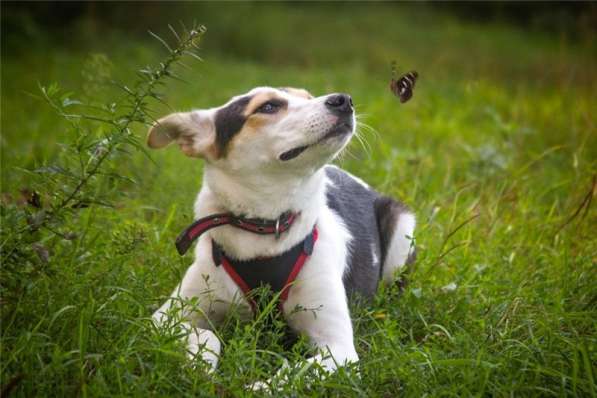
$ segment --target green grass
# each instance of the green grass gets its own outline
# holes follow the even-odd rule
[[[460,21],[427,7],[400,7],[376,3],[340,7],[309,5],[207,5],[195,16],[208,27],[201,56],[206,60],[183,74],[188,83],[173,82],[167,86],[167,102],[175,109],[212,106],[256,85],[287,85],[305,87],[317,95],[335,91],[350,92],[364,121],[377,132],[362,131],[371,148],[367,152],[355,141],[339,164],[385,193],[401,198],[417,212],[418,260],[406,291],[382,290],[370,306],[354,309],[355,340],[360,357],[359,372],[343,371],[324,379],[307,375],[286,386],[287,395],[304,396],[596,396],[597,247],[595,206],[568,222],[590,190],[597,164],[596,96],[597,88],[594,36],[576,41],[497,23],[478,24]],[[45,240],[52,252],[48,264],[34,257],[13,274],[2,273],[1,385],[12,383],[14,396],[246,396],[244,385],[271,375],[284,357],[297,362],[306,342],[284,352],[278,330],[257,322],[243,324],[232,314],[217,331],[224,338],[220,369],[212,376],[188,364],[175,331],[155,331],[148,318],[183,275],[192,255],[180,258],[172,245],[177,234],[192,218],[192,201],[201,184],[201,163],[171,148],[151,154],[154,163],[138,152],[117,165],[138,183],[122,185],[114,209],[94,208],[84,210],[68,225],[80,234],[74,241]],[[65,45],[39,34],[31,49],[2,56],[2,192],[18,197],[18,190],[32,183],[21,168],[32,168],[54,158],[61,150],[57,143],[69,140],[64,123],[39,101],[26,93],[36,93],[37,82],[57,82],[80,95],[110,98],[114,91],[90,88],[82,74],[89,53],[105,53],[112,62],[111,74],[128,81],[137,67],[158,61],[164,54],[155,42],[115,30],[100,35],[82,22],[80,40]],[[412,101],[402,106],[388,91],[389,65],[393,58],[405,69],[418,69],[420,76]],[[162,32],[168,23],[190,14],[194,5],[180,5],[150,28]],[[157,106],[156,116],[169,111]]]

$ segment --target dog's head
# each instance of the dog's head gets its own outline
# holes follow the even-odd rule
[[[245,94],[234,97],[227,103],[219,107],[171,114],[159,120],[149,131],[148,144],[150,148],[161,148],[175,141],[186,155],[205,159],[210,166],[236,172],[279,172],[285,170],[291,173],[307,173],[312,172],[331,160],[343,149],[354,132],[355,118],[351,97],[346,94],[331,94],[315,98],[303,89],[258,87]]]

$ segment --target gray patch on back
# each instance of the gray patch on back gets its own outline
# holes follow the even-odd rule
[[[389,197],[381,195],[372,189],[365,186],[346,172],[338,168],[328,166],[325,170],[327,176],[332,183],[327,190],[327,205],[340,216],[352,236],[349,247],[348,269],[344,276],[344,283],[347,294],[350,298],[356,292],[365,298],[370,298],[376,293],[377,287],[383,271],[383,266],[398,222],[401,214],[410,212],[407,206],[400,202]],[[407,265],[412,265],[415,258],[414,250],[406,261]]]
[[[335,167],[325,167],[326,174],[332,183],[327,190],[327,205],[341,217],[353,238],[349,243],[348,269],[344,276],[344,283],[347,294],[350,297],[356,292],[367,298],[372,297],[376,292],[381,273],[382,257],[381,245],[375,207],[375,200],[381,196],[373,190],[368,189],[345,172]],[[374,261],[375,257],[379,261]]]

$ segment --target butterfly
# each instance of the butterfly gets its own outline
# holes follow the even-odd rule
[[[412,96],[416,81],[418,77],[418,73],[415,71],[411,71],[401,76],[397,79],[395,78],[397,73],[396,64],[394,60],[392,63],[392,78],[390,84],[390,90],[399,98],[401,103],[407,102]]]

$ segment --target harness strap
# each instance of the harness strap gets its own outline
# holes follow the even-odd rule
[[[258,309],[255,300],[250,297],[250,291],[262,285],[269,285],[274,293],[280,292],[280,301],[279,306],[280,310],[287,299],[292,285],[298,276],[307,259],[311,256],[318,234],[316,225],[304,240],[287,251],[275,257],[259,258],[249,260],[239,261],[229,259],[215,241],[212,240],[212,257],[216,266],[222,266],[226,272],[241,290],[249,302],[254,312]]]
[[[229,213],[224,213],[214,214],[197,220],[183,231],[176,239],[176,247],[179,254],[182,255],[187,251],[195,240],[202,234],[210,229],[224,225],[231,225],[237,228],[258,234],[264,235],[273,234],[278,238],[280,234],[288,230],[299,215],[298,213],[287,211],[274,220],[259,219],[253,218],[246,218]]]

